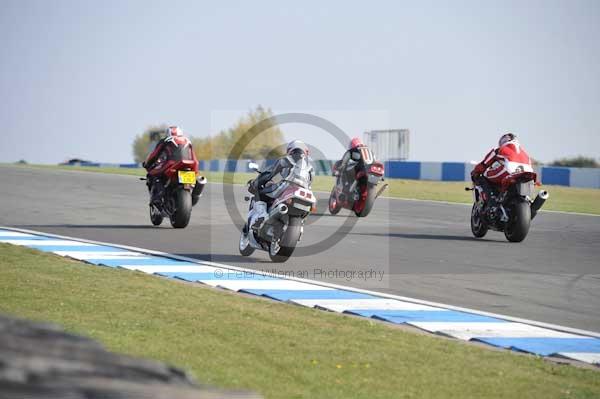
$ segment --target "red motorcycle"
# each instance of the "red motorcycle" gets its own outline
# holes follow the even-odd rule
[[[150,219],[152,224],[156,226],[160,225],[165,217],[169,218],[172,226],[175,228],[185,228],[188,224],[191,216],[192,206],[196,205],[207,181],[205,177],[201,176],[197,176],[198,168],[198,163],[194,160],[180,160],[178,161],[166,161],[172,163],[165,170],[163,177],[154,183],[164,185],[161,190],[162,194],[159,202],[150,204]]]
[[[532,172],[518,172],[505,177],[499,188],[486,192],[482,186],[482,182],[475,180],[473,188],[465,188],[474,192],[474,203],[471,214],[471,229],[474,236],[478,238],[484,237],[489,229],[504,232],[506,239],[511,242],[522,242],[529,232],[530,224],[549,196],[548,191],[540,191],[536,197],[532,200],[534,186],[538,176]]]
[[[370,212],[377,197],[389,186],[385,183],[378,191],[377,187],[380,182],[384,181],[384,166],[381,162],[375,161],[373,156],[363,156],[359,159],[352,159],[357,163],[348,178],[352,183],[348,183],[346,188],[343,181],[342,171],[340,171],[341,161],[337,161],[333,167],[333,175],[336,176],[336,183],[332,190],[329,199],[329,211],[332,215],[336,215],[342,208],[353,210],[357,217],[366,217]]]

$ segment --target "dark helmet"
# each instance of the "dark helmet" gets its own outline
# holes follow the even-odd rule
[[[498,147],[500,147],[508,143],[513,141],[517,141],[517,137],[515,134],[511,133],[506,133],[501,136],[498,143]]]

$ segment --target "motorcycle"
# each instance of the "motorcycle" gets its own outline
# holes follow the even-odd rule
[[[375,161],[373,157],[369,154],[360,158],[358,154],[354,153],[357,159],[352,159],[358,163],[354,169],[354,178],[352,184],[346,190],[342,177],[342,171],[339,170],[342,161],[337,161],[333,167],[333,174],[336,178],[336,182],[331,192],[329,199],[329,211],[332,215],[336,215],[343,208],[348,209],[353,211],[357,217],[366,217],[370,212],[377,197],[389,186],[386,182],[378,191],[377,188],[379,182],[384,181],[384,165],[380,162]]]
[[[207,182],[206,178],[202,176],[197,176],[197,162],[190,160],[181,160],[173,163],[174,164],[166,169],[165,174],[162,178],[157,178],[154,184],[160,184],[160,200],[155,203],[150,203],[150,221],[154,226],[158,226],[163,222],[163,218],[168,217],[173,228],[184,228],[188,225],[191,215],[192,207],[197,204]],[[147,180],[145,177],[139,180]]]
[[[531,199],[537,177],[534,172],[517,172],[506,177],[502,182],[498,191],[493,191],[489,194],[484,190],[479,181],[475,181],[473,187],[465,189],[474,193],[474,202],[471,214],[471,229],[474,236],[478,238],[484,237],[490,229],[497,231],[504,232],[506,239],[511,242],[520,242],[525,239],[529,231],[531,222],[549,197],[549,193],[542,189],[533,200]]]
[[[266,202],[258,200],[258,196],[244,197],[249,203],[248,219],[242,230],[239,243],[239,251],[242,256],[250,256],[256,249],[267,251],[271,260],[275,262],[286,262],[294,251],[303,234],[305,218],[312,212],[316,211],[316,199],[310,188],[309,181],[302,166],[297,164],[290,172],[277,186],[270,195],[274,200],[269,208]],[[260,174],[257,163],[249,163],[248,168]],[[254,192],[251,179],[248,183],[249,192]]]

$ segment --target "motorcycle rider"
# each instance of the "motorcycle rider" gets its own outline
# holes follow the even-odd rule
[[[344,195],[348,194],[348,190],[354,180],[355,180],[356,168],[361,162],[366,162],[368,163],[374,161],[374,156],[371,150],[364,144],[360,138],[354,137],[350,142],[347,150],[340,161],[336,162],[338,173],[340,173],[341,182],[343,186],[343,190],[342,194]]]
[[[270,167],[264,171],[255,179],[249,182],[248,191],[255,195],[255,205],[249,217],[249,226],[259,225],[266,216],[268,210],[276,197],[275,193],[280,186],[282,181],[292,172],[294,168],[301,168],[306,175],[307,187],[310,190],[314,174],[314,170],[309,160],[309,151],[308,146],[302,141],[298,140],[294,140],[287,144],[286,155],[280,158]]]
[[[142,166],[148,171],[147,176],[147,185],[151,195],[151,204],[160,204],[163,196],[165,180],[165,171],[177,161],[186,160],[191,160],[195,162],[195,166],[194,170],[197,171],[198,163],[190,140],[184,136],[182,129],[176,126],[169,126],[164,133],[165,137],[158,141],[153,151],[147,157]]]
[[[504,178],[514,173],[523,172],[533,172],[531,160],[528,154],[521,145],[516,135],[512,133],[506,133],[501,136],[498,143],[498,147],[491,150],[480,163],[475,166],[471,173],[472,180],[481,186],[488,197],[494,198],[501,187]]]

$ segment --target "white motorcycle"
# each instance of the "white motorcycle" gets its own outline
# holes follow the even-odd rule
[[[316,211],[316,199],[310,188],[309,166],[307,160],[302,159],[291,168],[289,174],[278,183],[276,188],[266,195],[273,199],[270,208],[265,201],[260,201],[255,197],[245,197],[246,201],[250,201],[248,219],[241,233],[239,245],[239,251],[242,256],[249,256],[257,249],[267,251],[272,262],[285,262],[292,254],[303,233],[305,218],[312,212]],[[250,162],[249,168],[260,173],[258,165]]]

